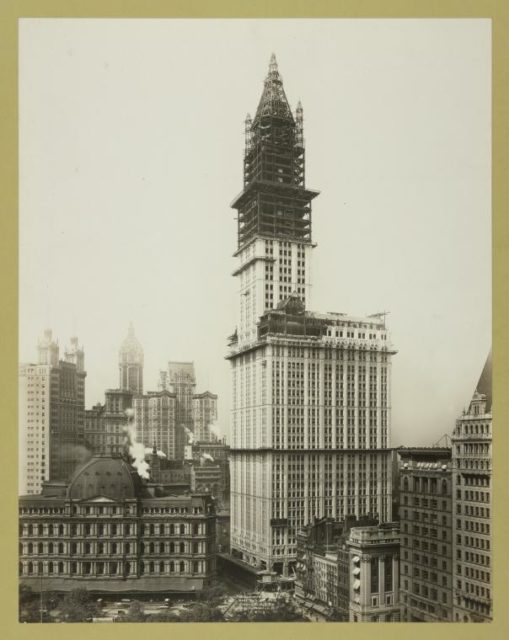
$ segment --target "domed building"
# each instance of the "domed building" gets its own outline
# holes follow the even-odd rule
[[[66,591],[82,587],[95,592],[139,593],[144,592],[195,592],[205,587],[215,574],[215,557],[216,515],[213,497],[206,494],[163,495],[156,485],[142,479],[128,461],[120,456],[96,455],[78,469],[69,483],[48,483],[41,494],[21,497],[19,503],[19,570],[21,583],[29,585],[34,591]]]
[[[129,391],[136,395],[141,395],[143,392],[143,372],[144,356],[143,349],[138,339],[136,338],[133,325],[130,323],[127,337],[122,343],[119,352],[119,385],[120,389]]]

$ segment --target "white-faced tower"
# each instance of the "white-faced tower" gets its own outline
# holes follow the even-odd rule
[[[319,193],[306,188],[302,105],[292,115],[274,55],[254,119],[247,117],[244,163],[244,188],[231,205],[238,213],[237,277],[239,294],[238,325],[229,342],[232,369],[231,518],[231,552],[254,567],[287,573],[295,562],[297,530],[317,517],[376,514],[383,522],[391,519],[390,424],[390,358],[393,351],[390,347],[383,313],[362,319],[339,313],[318,314],[310,311],[312,234],[311,229],[311,202]]]

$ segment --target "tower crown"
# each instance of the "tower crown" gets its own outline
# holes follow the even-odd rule
[[[135,364],[143,364],[143,349],[139,341],[135,336],[133,324],[130,323],[127,336],[120,346],[119,357],[120,362],[132,363]]]
[[[294,119],[284,89],[274,53],[270,62],[261,98],[254,119],[248,115],[245,122],[244,189],[231,205],[238,210],[238,243],[240,249],[257,236],[311,244],[311,200],[319,193],[305,188],[305,161],[302,106],[299,101]]]
[[[254,121],[255,123],[261,118],[265,116],[273,116],[286,119],[293,122],[293,117],[283,86],[282,79],[279,72],[275,54],[272,54],[269,65],[269,70],[264,83],[264,88],[256,113]]]

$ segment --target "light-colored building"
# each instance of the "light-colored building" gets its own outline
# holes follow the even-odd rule
[[[38,363],[21,364],[19,370],[19,490],[21,494],[36,494],[40,492],[43,482],[47,480],[67,480],[84,454],[84,404],[85,384],[84,357],[83,350],[79,347],[77,338],[72,338],[70,347],[66,351],[64,360],[59,360],[59,345],[53,339],[51,330],[46,330],[38,345]]]
[[[400,494],[401,498],[400,513],[401,541],[401,606],[402,622],[452,622],[453,523],[452,518],[452,473],[451,452],[450,448],[399,448],[398,452],[400,457]]]
[[[382,521],[391,521],[390,383],[392,350],[383,314],[366,317],[352,317],[339,313],[316,313],[308,311],[312,271],[311,200],[319,193],[305,188],[304,175],[303,111],[300,103],[294,116],[289,108],[276,63],[273,57],[255,118],[246,120],[246,138],[244,188],[231,205],[238,211],[238,267],[234,273],[238,280],[239,300],[238,326],[229,341],[233,391],[231,459],[231,552],[238,558],[258,568],[287,573],[296,558],[296,531],[316,517],[341,518],[377,514]]]
[[[192,399],[194,440],[201,442],[213,442],[218,440],[217,436],[211,429],[211,425],[213,425],[217,419],[217,395],[207,391],[199,394],[194,394]]]
[[[387,523],[378,526],[356,527],[351,529],[347,543],[350,559],[350,622],[396,622],[400,620],[399,594],[399,562],[400,540],[399,523]]]
[[[134,395],[139,395],[143,393],[143,377],[144,355],[142,347],[135,335],[133,326],[131,322],[128,331],[128,335],[121,345],[119,352],[119,388],[125,391],[129,391]]]
[[[454,529],[453,547],[454,573],[453,588],[454,592],[453,605],[454,621],[473,622],[492,620],[492,427],[492,374],[490,353],[467,411],[457,420],[452,439],[453,473],[453,507]]]
[[[184,457],[177,450],[176,405],[176,395],[167,391],[158,391],[139,396],[135,396],[133,400],[134,422],[136,429],[136,439],[147,447],[155,446],[157,450],[161,451],[170,459],[176,459]]]

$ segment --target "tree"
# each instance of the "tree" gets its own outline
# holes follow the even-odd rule
[[[191,610],[183,611],[180,615],[180,620],[183,622],[211,622],[224,621],[224,616],[220,609],[217,608],[204,603],[197,603]]]
[[[71,591],[64,596],[60,606],[62,617],[65,621],[72,622],[83,622],[93,617],[97,617],[101,615],[100,610],[96,602],[90,594],[84,589],[77,589]]]
[[[227,594],[227,590],[225,586],[218,581],[212,583],[208,588],[202,591],[197,593],[197,600],[208,603],[211,606],[216,606],[222,602],[224,598]]]

